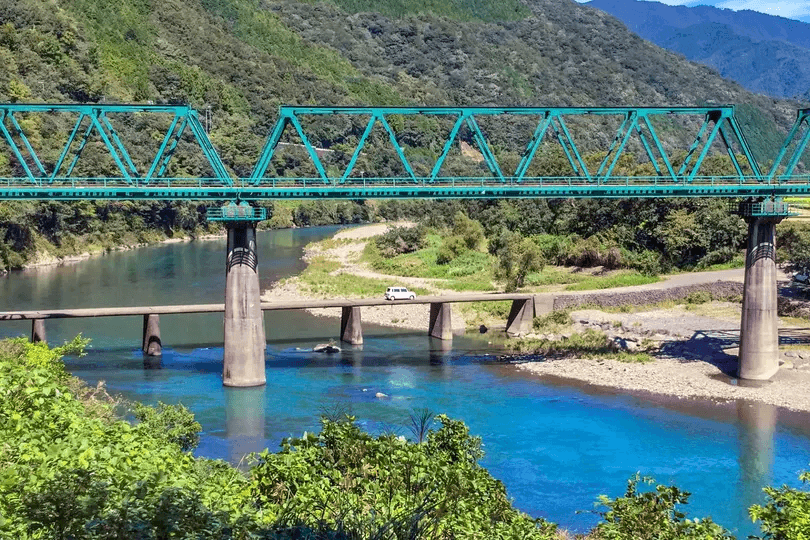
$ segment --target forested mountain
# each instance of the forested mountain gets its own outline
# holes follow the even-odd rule
[[[722,75],[738,82],[750,90],[779,97],[800,98],[810,102],[810,24],[794,20],[747,10],[736,11],[708,6],[670,6],[659,2],[635,0],[591,0],[588,5],[606,12],[620,19],[632,31],[660,46],[682,54],[688,59],[714,67]]]
[[[283,0],[0,0],[0,101],[46,101],[189,103],[200,110],[210,107],[213,117],[211,138],[229,168],[238,176],[248,175],[281,104],[362,105],[517,105],[562,106],[739,104],[737,112],[761,162],[768,162],[795,116],[795,104],[755,95],[706,67],[689,62],[638,37],[612,16],[569,0],[505,0],[497,3],[478,0],[336,0],[332,2]],[[97,245],[111,243],[105,221],[126,207],[126,218],[119,218],[116,230],[160,228],[167,234],[200,226],[203,206],[182,205],[106,204],[75,210],[75,206],[53,203],[46,205],[3,205],[0,214],[0,258],[5,266],[17,266],[36,250],[61,248],[93,233]],[[339,150],[353,145],[362,132],[362,125],[345,125],[341,119],[327,120],[309,135],[317,146]],[[23,125],[44,156],[56,156],[70,126],[31,117]],[[436,136],[416,128],[403,134],[401,143],[409,149],[429,148],[436,143]],[[91,147],[81,159],[88,174],[102,175],[113,163]],[[173,160],[171,176],[206,176],[203,160]],[[119,128],[122,134],[146,141],[153,137],[151,120],[141,118]],[[516,135],[504,126],[492,125],[487,133],[493,144],[514,147]],[[307,165],[292,154],[274,165],[278,171],[305,174]],[[20,172],[7,152],[0,152],[0,177]],[[354,207],[330,213],[338,219],[362,219],[368,211]],[[603,134],[581,142],[586,152],[604,148]],[[664,136],[684,143],[688,136],[674,125]],[[301,214],[286,210],[281,223],[293,223]]]

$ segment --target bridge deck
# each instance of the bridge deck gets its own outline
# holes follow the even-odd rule
[[[224,313],[224,304],[197,304],[195,305],[178,305],[90,308],[0,312],[0,320],[27,320],[123,316],[185,314],[200,313]],[[534,294],[518,293],[491,293],[489,294],[466,294],[435,296],[424,296],[411,300],[388,301],[383,299],[343,299],[276,302],[261,302],[261,310],[266,311],[317,308],[356,307],[389,305],[447,303],[486,301],[519,300],[533,298]]]

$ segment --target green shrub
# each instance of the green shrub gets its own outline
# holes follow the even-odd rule
[[[415,227],[397,227],[389,229],[386,233],[377,238],[375,242],[381,255],[386,258],[391,258],[399,254],[410,253],[419,250],[427,245],[427,230],[422,224]]]
[[[689,293],[685,299],[687,304],[702,304],[707,303],[712,301],[713,299],[711,292],[707,291],[694,291]]]
[[[469,249],[464,239],[460,236],[450,236],[444,240],[436,255],[436,263],[441,265],[448,264]]]
[[[777,540],[810,539],[810,493],[785,486],[779,488],[769,487],[763,488],[769,501],[764,505],[754,505],[748,510],[752,519],[761,521],[761,529],[766,539]],[[805,484],[810,482],[810,473],[805,472],[800,475],[800,480]]]
[[[728,531],[708,518],[691,520],[675,507],[687,503],[690,494],[674,486],[657,485],[654,490],[642,492],[638,490],[639,482],[650,484],[655,482],[650,478],[643,478],[637,474],[628,480],[627,489],[623,497],[612,499],[603,495],[599,497],[598,503],[608,509],[599,513],[603,520],[593,531],[593,536],[600,540],[731,540],[735,539]]]
[[[159,402],[156,408],[150,407],[139,403],[135,405],[134,414],[137,420],[157,438],[165,438],[166,442],[178,445],[182,451],[189,451],[195,448],[199,442],[199,436],[202,426],[194,420],[193,414],[181,404],[171,405]]]

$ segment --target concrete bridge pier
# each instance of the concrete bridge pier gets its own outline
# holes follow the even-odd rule
[[[143,328],[142,351],[147,356],[162,356],[162,344],[160,335],[159,314],[149,314],[143,316]]]
[[[341,323],[341,341],[354,345],[363,345],[363,340],[361,318],[361,308],[358,306],[342,306]]]
[[[429,336],[443,340],[452,340],[452,313],[451,304],[447,303],[430,303],[429,331]]]
[[[778,334],[776,269],[775,252],[775,225],[788,215],[787,205],[778,201],[740,203],[740,213],[748,222],[748,242],[747,246],[738,361],[738,377],[742,379],[757,380],[767,380],[778,371]]]
[[[532,329],[533,320],[535,315],[534,299],[532,297],[525,299],[513,300],[509,316],[507,320],[506,333],[511,336],[517,336],[529,333]]]
[[[266,384],[265,371],[265,353],[266,343],[260,297],[255,224],[245,221],[226,221],[228,235],[226,269],[226,286],[225,297],[223,382],[224,386],[241,387],[260,386]]]
[[[46,332],[45,325],[45,321],[42,319],[35,319],[32,321],[32,325],[31,342],[33,343],[42,342],[47,344]]]

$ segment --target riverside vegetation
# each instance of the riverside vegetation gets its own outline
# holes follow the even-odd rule
[[[102,387],[90,388],[66,373],[60,355],[81,353],[87,340],[79,338],[54,349],[19,338],[0,341],[0,537],[27,539],[162,539],[166,538],[311,539],[551,539],[568,537],[552,524],[514,510],[502,484],[477,463],[483,455],[480,438],[471,435],[462,422],[416,410],[410,420],[411,440],[391,434],[372,435],[361,431],[347,413],[338,407],[323,416],[321,432],[283,440],[279,452],[264,451],[253,456],[247,472],[224,463],[192,456],[200,426],[182,405],[152,408],[111,398]],[[730,533],[708,519],[689,519],[681,509],[690,495],[674,486],[642,487],[654,481],[636,476],[630,479],[623,497],[598,499],[600,520],[588,539],[731,539]],[[810,531],[810,493],[797,488],[766,488],[767,504],[750,508],[751,517],[760,521],[763,538],[781,540],[804,538]],[[138,422],[133,424],[122,417],[129,410]]]

